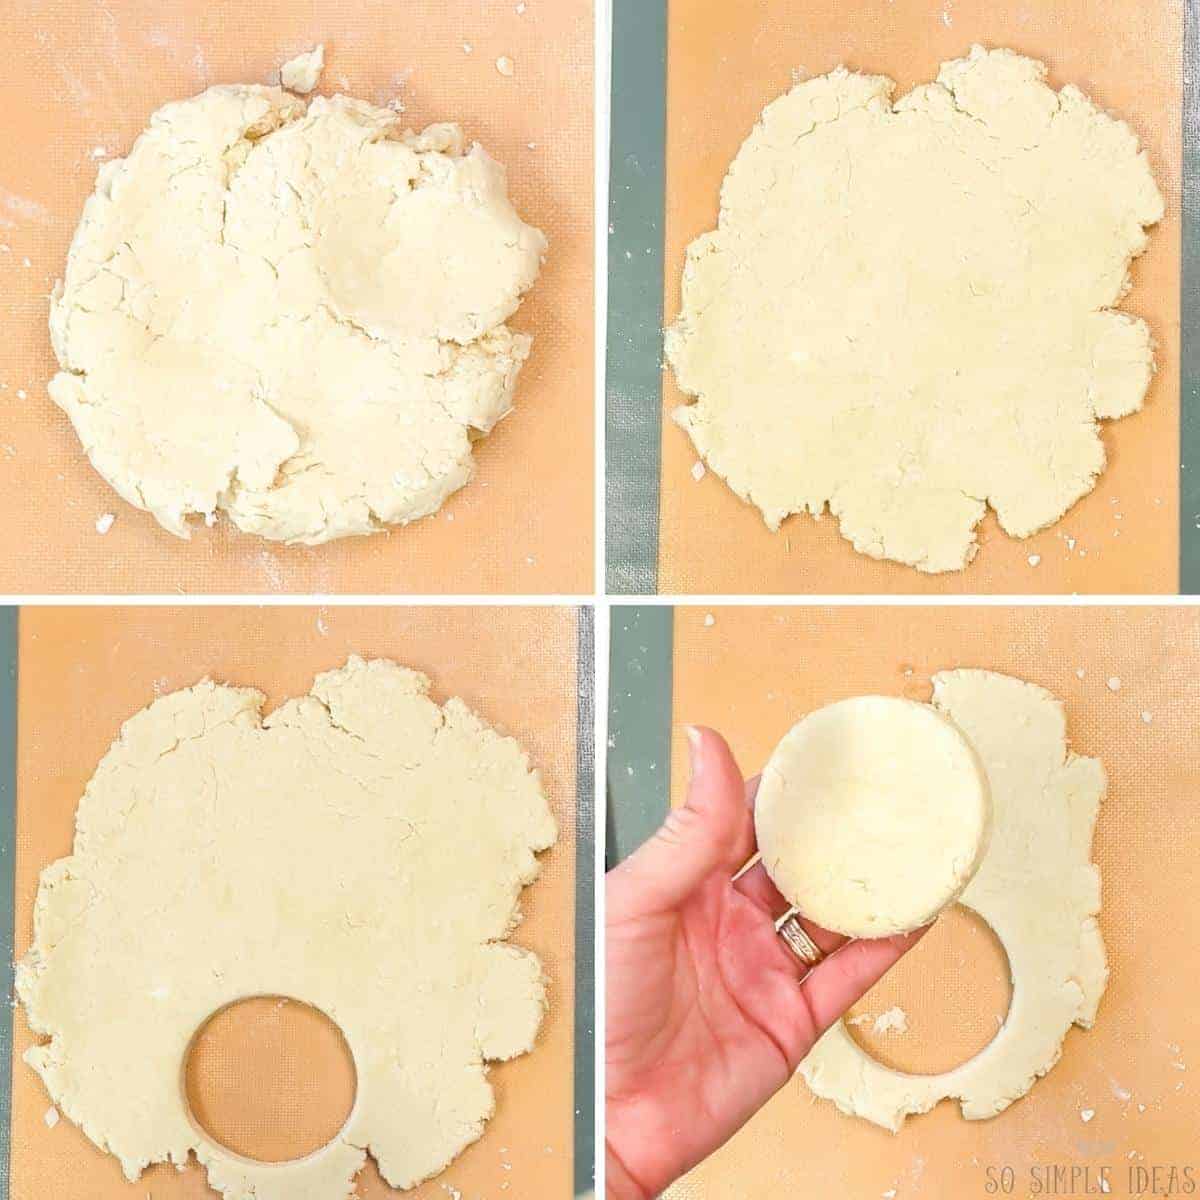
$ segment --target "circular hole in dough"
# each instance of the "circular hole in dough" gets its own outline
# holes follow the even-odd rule
[[[851,1037],[867,1054],[886,1067],[907,1074],[936,1075],[948,1072],[974,1057],[993,1041],[1007,1016],[1012,997],[1010,966],[1005,948],[986,921],[960,903],[948,908],[920,944],[894,967],[848,1015],[846,1025]]]
[[[241,1157],[262,1163],[281,1163],[303,1159],[328,1145],[347,1124],[356,1099],[357,1077],[353,1056],[340,1028],[317,1007],[283,996],[260,996],[237,1001],[218,1010],[202,1024],[189,1046],[184,1065],[184,1084],[189,1111],[198,1128],[221,1147]]]
[[[786,899],[816,924],[852,937],[876,937],[912,930],[932,920],[963,891],[983,858],[990,826],[990,800],[986,773],[968,739],[946,718],[927,705],[891,697],[863,697],[837,702],[806,716],[781,740],[763,773],[756,804],[757,837],[766,870]]]

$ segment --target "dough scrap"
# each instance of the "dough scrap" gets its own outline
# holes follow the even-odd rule
[[[280,70],[280,80],[282,87],[290,91],[305,94],[312,92],[317,86],[324,67],[324,44],[319,44],[313,50],[299,55],[285,63]]]
[[[1093,488],[1107,461],[1098,423],[1140,410],[1155,366],[1151,334],[1145,322],[1115,309],[1130,286],[1129,267],[1165,210],[1146,157],[1129,126],[1103,113],[1074,86],[1049,89],[1044,65],[1009,51],[973,47],[968,58],[942,64],[937,82],[920,86],[893,104],[894,81],[839,70],[800,84],[768,107],[737,155],[722,186],[719,225],[688,248],[681,314],[667,336],[667,353],[682,390],[697,399],[673,413],[706,463],[776,531],[790,514],[831,510],[857,551],[933,573],[962,569],[978,550],[974,531],[990,504],[1008,534],[1023,539],[1054,522]]]
[[[853,937],[878,937],[911,931],[930,922],[960,895],[976,871],[987,847],[990,819],[988,780],[974,748],[954,723],[930,706],[894,697],[868,696],[839,701],[808,714],[783,737],[763,771],[755,805],[757,840],[765,870],[787,901],[819,926]]]
[[[515,383],[532,341],[505,325],[538,275],[546,244],[543,234],[522,222],[507,197],[505,171],[477,145],[467,151],[456,123],[405,132],[395,112],[343,96],[305,101],[274,87],[220,86],[158,110],[128,156],[103,165],[72,244],[64,281],[55,287],[49,325],[61,370],[49,385],[50,397],[68,414],[93,465],[127,502],[147,510],[170,532],[189,537],[188,516],[225,510],[240,529],[269,539],[308,545],[430,516],[473,475],[472,444],[511,409]]]
[[[993,1041],[973,1058],[949,1072],[925,1077],[888,1070],[858,1047],[841,1021],[829,1029],[799,1069],[814,1094],[834,1101],[841,1110],[897,1132],[909,1114],[927,1112],[944,1098],[959,1098],[964,1119],[992,1118],[1024,1094],[1058,1061],[1064,1039],[1072,1024],[1090,1029],[1109,976],[1097,916],[1100,906],[1100,872],[1090,860],[1092,835],[1107,781],[1100,761],[1068,751],[1062,703],[1041,687],[985,670],[956,670],[935,675],[933,704],[961,727],[977,749],[989,776],[993,805],[991,845],[979,870],[959,900],[991,926],[1007,952],[1013,986],[1011,1009]]]
[[[519,896],[539,872],[535,853],[552,845],[557,831],[537,774],[516,742],[495,733],[455,698],[438,707],[423,675],[385,660],[350,659],[345,667],[317,676],[309,696],[290,700],[262,719],[262,693],[208,682],[162,697],[126,722],[79,803],[74,851],[44,870],[36,902],[34,943],[17,968],[17,991],[34,1031],[51,1039],[26,1052],[54,1102],[97,1146],[117,1156],[131,1182],[151,1163],[199,1158],[213,1187],[235,1200],[342,1200],[370,1150],[387,1182],[405,1189],[436,1173],[481,1134],[495,1107],[484,1061],[511,1058],[531,1050],[546,1003],[539,959],[506,940],[520,919]],[[338,1137],[310,1157],[279,1166],[248,1161],[213,1144],[190,1118],[180,1074],[192,1035],[215,1011],[238,999],[279,994],[311,1004],[337,1022],[354,1056],[358,1081],[353,1112]]]

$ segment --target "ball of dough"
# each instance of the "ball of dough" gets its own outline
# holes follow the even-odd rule
[[[402,524],[435,512],[472,474],[472,441],[506,414],[531,340],[504,325],[538,275],[546,240],[520,219],[507,197],[505,171],[452,123],[406,132],[397,113],[342,96],[304,101],[277,88],[223,85],[157,111],[127,157],[104,165],[74,238],[64,279],[52,298],[51,333],[61,370],[49,387],[51,398],[68,414],[93,465],[128,502],[151,512],[166,529],[186,538],[189,515],[227,512],[237,527],[268,539],[313,544]]]
[[[956,726],[929,706],[897,698],[863,697],[835,703],[804,717],[780,742],[763,773],[756,801],[756,829],[764,867],[784,897],[807,917],[823,927],[853,937],[878,937],[913,930],[929,922],[964,890],[984,857],[990,825],[990,799],[986,774],[972,746]]]

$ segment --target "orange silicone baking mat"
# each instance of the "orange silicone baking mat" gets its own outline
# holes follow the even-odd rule
[[[980,530],[981,551],[964,572],[935,576],[861,556],[840,536],[834,518],[792,517],[776,535],[711,472],[698,482],[689,474],[697,458],[689,438],[668,416],[684,399],[668,369],[664,371],[658,591],[665,593],[1166,593],[1178,592],[1178,521],[1181,216],[1180,212],[1183,0],[807,0],[752,0],[714,5],[707,0],[669,0],[666,158],[665,321],[676,319],[685,247],[717,222],[720,181],[764,106],[801,78],[823,74],[841,65],[894,78],[901,93],[936,76],[940,62],[965,55],[973,43],[1013,49],[1046,62],[1053,87],[1076,83],[1099,104],[1127,119],[1145,147],[1169,210],[1133,271],[1134,286],[1121,308],[1146,318],[1157,341],[1158,370],[1143,412],[1106,426],[1103,436],[1110,463],[1094,492],[1072,508],[1058,524],[1023,542],[1009,539],[990,513]]]
[[[725,732],[745,773],[757,773],[786,729],[808,711],[839,698],[871,693],[929,699],[931,674],[946,668],[973,667],[1008,673],[1048,688],[1065,703],[1070,747],[1101,759],[1110,781],[1096,829],[1093,856],[1102,873],[1101,927],[1112,973],[1093,1030],[1068,1032],[1061,1061],[1024,1097],[991,1121],[966,1122],[952,1101],[909,1121],[894,1135],[814,1098],[796,1077],[723,1148],[670,1190],[671,1200],[730,1200],[771,1196],[855,1200],[973,1200],[991,1195],[1100,1195],[1099,1168],[1107,1165],[1112,1196],[1142,1195],[1129,1172],[1187,1168],[1200,1179],[1200,1091],[1195,1078],[1200,1058],[1191,982],[1199,965],[1200,922],[1195,897],[1200,884],[1200,753],[1195,717],[1200,708],[1200,614],[1194,608],[998,607],[849,608],[678,609],[674,621],[672,792],[678,803],[688,779],[682,725],[700,722]],[[921,945],[856,1010],[875,1017],[896,1004],[908,1014],[908,1032],[870,1035],[871,1050],[899,1069],[937,1072],[966,1059],[992,1036],[1007,1004],[1006,962],[990,931],[955,909],[941,919]],[[1045,1190],[1055,1168],[1090,1167],[1090,1190]],[[1014,1170],[1013,1192],[998,1190],[1005,1166]]]
[[[565,1197],[572,1195],[576,698],[576,612],[560,608],[96,608],[24,609],[20,618],[15,946],[18,958],[28,946],[39,871],[71,849],[77,799],[123,721],[155,697],[203,678],[257,687],[268,695],[268,711],[289,697],[306,694],[316,673],[342,664],[349,654],[389,657],[429,674],[436,701],[458,695],[487,722],[518,739],[538,768],[560,827],[559,842],[541,857],[542,872],[520,901],[525,917],[512,939],[541,956],[551,1003],[534,1052],[490,1070],[498,1107],[484,1134],[437,1178],[406,1194],[423,1198],[524,1196]],[[312,1145],[321,1129],[335,1128],[347,1094],[347,1059],[299,1005],[293,1013],[259,1001],[237,1028],[209,1038],[191,1074],[211,1108],[196,1115],[234,1147],[258,1147],[258,1158],[276,1157],[297,1139]],[[136,1185],[125,1182],[116,1159],[101,1152],[65,1117],[50,1129],[43,1119],[50,1102],[41,1082],[20,1057],[32,1040],[19,1008],[14,1015],[10,1200],[166,1200],[215,1196],[195,1163],[181,1173],[169,1166],[150,1168]],[[278,1096],[278,1107],[265,1106],[253,1085],[269,1054],[280,1046],[298,1048],[303,1070],[288,1064],[282,1080],[294,1077],[304,1093]],[[395,1195],[367,1160],[356,1195],[377,1198]]]
[[[0,77],[0,285],[5,334],[0,349],[0,593],[578,594],[591,590],[593,396],[593,10],[590,0],[530,0],[524,5],[477,0],[314,0],[310,2],[210,0],[7,0],[2,9],[7,61]],[[56,368],[47,332],[48,300],[99,164],[94,154],[123,155],[156,108],[217,83],[277,82],[280,63],[322,41],[327,47],[320,94],[343,92],[381,105],[398,98],[414,128],[452,119],[507,167],[511,194],[523,218],[546,232],[550,246],[542,275],[511,324],[534,335],[534,350],[519,379],[515,411],[475,447],[476,477],[433,517],[404,528],[316,547],[289,547],[240,533],[225,519],[182,542],[120,499],[90,466],[67,419],[49,399],[45,388]],[[110,533],[97,534],[97,517],[116,514]],[[510,78],[495,67],[502,55],[515,64]]]

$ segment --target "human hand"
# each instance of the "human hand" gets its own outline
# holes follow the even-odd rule
[[[753,785],[748,789],[725,741],[711,729],[689,729],[691,779],[686,805],[670,813],[660,830],[606,878],[606,1167],[608,1200],[649,1200],[730,1138],[787,1080],[824,1031],[847,1011],[925,932],[871,941],[852,941],[803,921],[802,925],[826,957],[809,971],[776,934],[775,923],[789,908],[759,863],[734,881],[733,877],[754,854]]]

